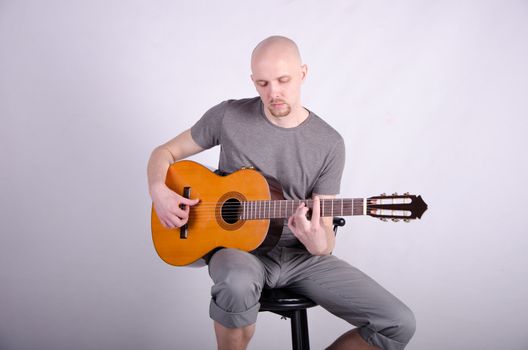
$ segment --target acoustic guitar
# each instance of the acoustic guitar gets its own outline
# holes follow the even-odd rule
[[[167,171],[166,184],[170,189],[187,198],[199,198],[201,202],[191,207],[187,224],[180,228],[168,229],[160,223],[153,206],[151,220],[152,235],[155,248],[161,259],[171,265],[180,266],[188,265],[197,266],[204,266],[203,257],[218,248],[237,248],[245,251],[268,250],[277,244],[281,235],[285,219],[291,216],[303,201],[309,209],[313,207],[313,199],[295,200],[287,200],[283,198],[281,185],[276,181],[266,177],[256,170],[245,168],[225,176],[221,176],[193,161],[184,160],[172,164]],[[408,221],[421,217],[428,205],[419,196],[407,194],[382,195],[368,198],[346,198],[320,199],[320,212],[323,217],[367,215],[386,221]]]

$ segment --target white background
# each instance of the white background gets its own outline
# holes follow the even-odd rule
[[[175,268],[165,264],[155,255],[150,236],[150,203],[146,183],[146,165],[151,149],[189,127],[211,106],[223,100],[257,95],[249,79],[249,59],[252,48],[262,39],[276,33],[296,39],[310,72],[303,88],[304,104],[338,129],[346,140],[347,158],[341,196],[358,197],[405,191],[421,194],[430,206],[422,220],[410,223],[383,223],[368,217],[351,217],[340,231],[335,253],[368,273],[415,310],[418,330],[408,349],[524,349],[528,347],[527,323],[528,301],[526,220],[528,48],[528,3],[524,1],[264,1],[18,1],[0,0],[0,201],[0,349],[211,349],[216,346],[208,308],[211,283],[206,269]],[[251,349],[290,348],[289,323],[272,314],[261,313]],[[350,326],[318,307],[308,311],[312,349],[322,349]],[[193,158],[213,167],[217,162],[218,149]]]

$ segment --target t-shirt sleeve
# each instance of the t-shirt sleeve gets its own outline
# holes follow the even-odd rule
[[[320,175],[313,189],[313,193],[325,195],[336,195],[340,193],[340,187],[345,161],[345,147],[343,138],[339,137],[334,147],[330,152]]]
[[[225,101],[211,108],[191,127],[191,134],[194,141],[201,147],[205,149],[211,148],[221,143],[222,125],[224,116],[227,108],[227,101]]]

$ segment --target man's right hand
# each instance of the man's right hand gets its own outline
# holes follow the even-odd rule
[[[187,199],[173,191],[165,185],[164,185],[157,188],[152,194],[154,208],[161,223],[168,228],[173,228],[180,227],[186,224],[189,218],[190,206],[196,205],[199,201],[199,199]]]

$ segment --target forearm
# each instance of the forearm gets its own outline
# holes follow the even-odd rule
[[[147,168],[147,172],[149,192],[152,198],[156,189],[165,184],[165,179],[167,171],[169,167],[175,160],[170,152],[167,148],[162,145],[154,149],[150,157]]]
[[[196,144],[192,138],[190,129],[183,132],[168,142],[154,149],[149,160],[147,168],[147,172],[149,191],[151,198],[156,190],[165,186],[165,180],[168,168],[173,163],[182,159],[186,158],[203,150],[200,146]]]

